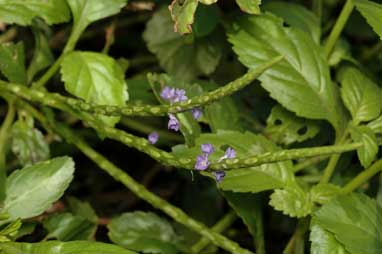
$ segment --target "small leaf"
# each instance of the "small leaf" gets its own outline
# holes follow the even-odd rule
[[[366,20],[369,25],[373,28],[374,32],[378,34],[382,40],[382,4],[377,3],[372,1],[364,0],[354,0],[354,4],[356,8],[362,15]]]
[[[23,166],[31,165],[37,162],[49,159],[50,153],[49,145],[45,142],[43,134],[37,129],[33,125],[33,119],[30,121],[20,119],[13,124],[11,132],[12,136],[12,150],[19,160],[19,163]]]
[[[191,80],[202,74],[209,75],[216,69],[222,55],[222,47],[224,38],[216,29],[207,36],[200,38],[194,38],[193,35],[182,36],[174,32],[171,17],[167,9],[162,8],[154,14],[152,18],[148,22],[143,37],[147,44],[148,49],[155,54],[158,59],[161,66],[171,75],[175,78],[183,80]]]
[[[98,53],[76,51],[66,55],[61,65],[62,80],[64,81],[66,90],[70,93],[78,97],[83,99],[87,102],[93,103],[99,105],[111,105],[124,106],[128,98],[127,87],[122,69],[114,59],[105,55]],[[103,119],[105,123],[112,126],[119,121],[119,117],[108,117],[102,116],[101,119]]]
[[[356,125],[362,122],[369,121],[374,119],[380,115],[382,107],[381,99],[382,101],[382,93],[380,88],[373,82],[369,79],[360,71],[354,67],[348,67],[343,69],[341,73],[339,74],[340,78],[339,79],[342,85],[341,91],[341,95],[345,105],[352,115],[353,121]]]
[[[2,242],[11,241],[17,235],[18,231],[22,225],[22,223],[20,219],[17,219],[6,226],[0,230],[0,243]]]
[[[194,22],[192,26],[192,31],[194,36],[197,37],[203,37],[209,34],[214,31],[214,30],[217,26],[220,20],[219,13],[219,8],[215,5],[209,6],[203,5],[199,5],[195,14],[194,18]]]
[[[310,194],[313,201],[318,203],[320,204],[324,204],[328,202],[335,197],[340,193],[340,187],[337,186],[332,184],[316,184],[318,185],[314,185],[310,191]]]
[[[98,254],[102,253],[109,254],[137,254],[137,253],[115,245],[105,243],[90,241],[74,241],[68,242],[50,241],[46,241],[48,242],[32,243],[10,242],[1,244],[1,249],[4,253],[9,254],[21,254],[19,253],[28,254],[91,254]]]
[[[344,246],[336,240],[336,239],[332,233],[325,230],[319,225],[315,224],[312,223],[311,230],[310,234],[309,239],[311,242],[311,254],[349,254],[349,252],[345,250]]]
[[[51,206],[51,204],[61,197],[71,181],[73,177],[74,167],[74,161],[69,157],[59,157],[48,161],[40,162],[31,166],[15,171],[8,177],[6,185],[6,197],[4,204],[3,211],[5,211],[9,214],[11,219],[22,218],[28,218],[39,215]]]
[[[252,14],[260,14],[260,9],[259,5],[261,4],[261,0],[236,0],[236,2],[239,6],[242,11]]]
[[[367,126],[368,127],[375,133],[378,134],[382,134],[382,114],[381,116],[374,120],[368,123]]]
[[[282,144],[289,145],[295,142],[301,142],[313,137],[317,135],[319,131],[319,127],[317,123],[313,121],[298,117],[294,114],[286,110],[278,105],[273,107],[270,115],[267,120],[267,125],[264,131],[264,135],[273,141]]]
[[[217,132],[219,130],[235,130],[239,131],[242,130],[240,123],[239,110],[235,104],[234,100],[230,97],[226,97],[204,107],[204,115],[207,120],[209,125],[213,132]]]
[[[368,167],[374,160],[378,152],[378,145],[376,137],[372,130],[369,127],[365,126],[355,126],[350,129],[350,133],[352,138],[355,142],[362,142],[363,146],[361,148],[357,149],[357,154],[360,161],[363,167]]]
[[[340,38],[335,45],[333,50],[332,53],[331,53],[328,61],[330,66],[337,66],[342,60],[346,60],[355,64],[357,64],[357,61],[353,58],[351,54],[351,50],[349,42],[344,39]]]
[[[272,193],[270,197],[271,199],[269,204],[276,210],[281,211],[286,215],[293,217],[304,217],[311,213],[313,208],[313,203],[309,194],[310,193],[305,193],[302,189],[298,187],[293,188],[277,189]]]
[[[147,253],[164,253],[166,254],[177,253],[177,247],[178,237],[169,223],[165,220],[153,213],[137,212],[125,213],[118,217],[113,219],[108,226],[109,231],[108,235],[112,241],[117,244],[130,249]]]
[[[50,25],[70,21],[70,15],[69,10],[65,0],[27,0],[29,1],[21,0],[0,0],[0,21],[7,23],[15,23],[19,25],[31,25],[32,19],[36,17],[41,17],[44,21]]]
[[[80,217],[85,218],[90,221],[94,223],[97,223],[98,221],[98,217],[96,213],[89,203],[81,201],[76,198],[72,197],[68,198],[68,199],[70,211],[75,215]]]
[[[191,33],[192,31],[192,26],[191,26],[194,22],[194,17],[198,4],[198,0],[173,0],[173,1],[169,7],[169,9],[171,13],[172,20],[174,21],[174,32],[176,32],[182,34]]]
[[[323,229],[332,233],[337,241],[344,246],[347,251],[352,254],[377,254],[382,253],[382,208],[378,205],[376,201],[366,196],[367,195],[353,193],[345,196],[340,196],[323,206],[314,214],[313,221]]]
[[[219,0],[199,0],[199,2],[206,5],[210,5],[217,2]]]
[[[313,119],[325,119],[329,121],[339,133],[344,129],[345,116],[341,103],[338,97],[337,87],[333,84],[330,78],[329,67],[324,57],[322,50],[319,45],[314,42],[310,35],[300,29],[292,27],[283,27],[282,20],[268,13],[260,16],[251,16],[239,17],[228,34],[229,40],[233,45],[233,48],[242,63],[249,68],[253,68],[278,55],[282,55],[285,57],[283,61],[275,65],[260,76],[261,85],[269,92],[271,97],[278,101],[285,108],[296,113],[296,115]]]
[[[0,71],[9,81],[22,84],[26,84],[25,56],[24,53],[24,46],[22,42],[16,44],[8,43],[0,43]]]

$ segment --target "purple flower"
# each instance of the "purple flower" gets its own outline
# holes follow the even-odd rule
[[[178,131],[180,127],[180,124],[177,118],[172,114],[167,114],[169,115],[168,128],[170,130]]]
[[[176,103],[177,102],[181,102],[186,100],[189,98],[185,95],[186,93],[187,92],[183,89],[175,89],[175,94],[173,98],[172,102]]]
[[[160,94],[160,95],[163,99],[168,100],[171,104],[174,103],[181,102],[186,100],[189,98],[185,95],[186,93],[187,92],[183,89],[180,89],[174,88],[167,86],[165,86],[162,90]]]
[[[170,101],[173,100],[173,99],[175,95],[175,89],[168,86],[165,86],[162,90],[160,95],[163,99],[170,100]]]
[[[203,170],[207,169],[210,163],[209,164],[208,158],[208,154],[201,154],[203,155],[198,155],[196,159],[195,168],[197,170]]]
[[[226,174],[225,173],[224,171],[214,171],[213,174],[215,178],[218,183],[221,183]]]
[[[153,132],[148,135],[148,139],[149,143],[154,144],[158,141],[159,137],[159,134],[155,131]]]
[[[202,116],[202,112],[200,108],[193,108],[191,111],[192,114],[195,120],[197,120]]]
[[[201,144],[201,151],[205,154],[209,155],[214,152],[214,146],[213,148],[212,144]]]
[[[236,157],[236,152],[233,148],[229,147],[228,147],[225,152],[224,156],[223,156],[217,161],[220,162],[225,159],[231,159]]]

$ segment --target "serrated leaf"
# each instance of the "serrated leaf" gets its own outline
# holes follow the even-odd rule
[[[381,40],[382,38],[382,4],[377,3],[372,1],[364,0],[354,0],[354,4],[356,8],[362,15],[366,20],[369,25],[373,28],[374,32],[378,34]]]
[[[81,254],[97,254],[101,253],[108,254],[137,254],[137,253],[115,245],[105,243],[90,241],[73,241],[69,242],[51,241],[46,241],[48,242],[32,243],[10,242],[1,244],[1,251],[8,254],[21,254],[19,253],[28,254],[74,254],[72,253]]]
[[[37,129],[33,127],[33,122],[29,122],[25,120],[20,119],[14,123],[11,130],[12,140],[12,149],[13,153],[18,157],[19,163],[23,166],[31,165],[37,162],[49,159],[50,157],[50,150],[49,145],[45,142],[43,134]]]
[[[191,33],[192,31],[192,26],[191,26],[194,22],[194,17],[198,4],[198,0],[173,0],[173,1],[169,7],[172,19],[174,22],[174,32],[181,34]]]
[[[236,0],[236,2],[239,6],[242,11],[252,14],[260,14],[260,9],[259,5],[261,4],[261,0]]]
[[[332,233],[325,230],[320,226],[314,223],[312,227],[311,225],[311,230],[310,234],[309,239],[311,242],[311,254],[349,254],[349,252],[345,250],[344,246],[336,240],[336,239]]]
[[[39,215],[51,206],[51,204],[61,197],[71,181],[73,177],[74,167],[74,161],[69,157],[57,157],[57,158],[35,164],[13,172],[7,179],[6,188],[6,197],[4,203],[3,211],[8,212],[10,219],[23,218],[21,219],[28,218]]]
[[[218,64],[222,55],[222,42],[224,39],[217,30],[208,35],[201,38],[194,38],[193,35],[182,36],[174,32],[170,13],[165,9],[162,8],[154,14],[147,24],[144,32],[143,37],[147,44],[148,49],[157,56],[160,64],[168,73],[178,79],[185,80],[191,80],[202,74],[208,75],[214,71]]]
[[[335,197],[340,193],[340,187],[337,186],[332,184],[317,184],[312,187],[310,191],[310,196],[311,194],[312,201],[316,202],[320,204],[324,204],[328,202]]]
[[[233,48],[242,63],[249,68],[253,68],[278,55],[284,55],[284,60],[275,65],[260,76],[261,85],[269,92],[271,97],[275,99],[284,107],[300,116],[313,119],[326,119],[334,126],[336,130],[341,132],[343,129],[344,120],[343,108],[338,97],[337,87],[331,82],[330,78],[329,67],[324,57],[321,49],[307,33],[297,28],[289,27],[283,27],[282,20],[268,13],[263,15],[258,16],[242,17],[237,20],[228,34],[229,40],[233,45]]]
[[[19,25],[31,25],[33,18],[38,17],[44,19],[46,23],[50,25],[70,21],[70,16],[69,9],[65,0],[27,0],[29,1],[21,0],[0,0],[0,21],[7,23],[15,23]]]
[[[376,156],[378,152],[378,145],[376,137],[372,130],[369,127],[365,126],[352,126],[354,127],[350,128],[350,132],[352,139],[356,142],[362,142],[363,146],[362,147],[357,149],[357,154],[360,161],[363,167],[367,167],[372,163]]]
[[[341,96],[348,110],[350,111],[354,124],[358,124],[361,122],[369,121],[374,119],[380,115],[382,107],[382,93],[380,88],[360,71],[354,67],[347,67],[341,70],[339,79],[342,85],[341,90]]]
[[[233,131],[228,131],[218,130],[216,134],[202,134],[195,142],[195,146],[191,148],[181,145],[173,147],[173,154],[178,157],[195,159],[200,153],[200,144],[211,143],[214,147],[216,151],[209,156],[211,161],[216,161],[223,156],[226,148],[230,147],[235,149],[237,153],[237,157],[245,157],[251,155],[260,154],[278,150],[277,146],[262,136],[253,134],[249,132],[244,133]],[[226,175],[224,179],[218,186],[224,190],[230,190],[236,192],[252,192],[254,193],[266,190],[273,189],[295,184],[294,176],[292,172],[292,165],[291,161],[286,161],[282,162],[266,164],[255,167],[226,171]]]
[[[25,63],[24,46],[22,42],[16,44],[10,43],[0,43],[0,71],[9,81],[22,84],[25,84],[27,80],[26,77]]]
[[[302,5],[290,2],[282,2],[274,1],[276,2],[271,2],[264,5],[264,9],[273,13],[280,17],[289,25],[296,28],[299,28],[311,35],[314,41],[319,44],[320,40],[321,32],[321,28],[319,20],[315,14],[303,6]]]
[[[334,234],[335,238],[342,244],[349,253],[353,254],[357,254],[361,253],[366,254],[377,254],[382,252],[382,208],[378,205],[376,201],[366,196],[367,195],[353,193],[345,196],[340,196],[323,206],[314,214],[313,221],[324,229]]]
[[[305,191],[297,186],[293,188],[277,189],[271,194],[269,204],[276,210],[283,212],[283,214],[293,217],[304,217],[311,213],[313,208],[313,203],[309,194],[310,193],[303,192]]]
[[[116,61],[112,58],[100,53],[75,51],[65,56],[64,60],[61,64],[61,69],[62,79],[65,84],[65,89],[70,93],[78,97],[83,99],[87,102],[93,103],[99,105],[111,105],[122,106],[126,105],[126,100],[128,100],[127,86],[124,78],[124,74],[121,68]],[[107,124],[112,126],[119,121],[119,117],[108,117],[102,116],[101,119]]]
[[[368,123],[367,126],[368,127],[375,133],[378,134],[382,134],[382,116],[381,116],[376,119]]]
[[[264,135],[273,141],[277,143],[288,145],[297,142],[301,142],[313,137],[317,135],[319,131],[319,126],[316,122],[302,118],[297,117],[296,115],[286,110],[278,105],[273,107],[270,115],[267,120],[267,125],[264,131]]]
[[[127,248],[145,253],[164,253],[166,254],[177,253],[177,246],[178,238],[171,225],[165,220],[153,213],[137,212],[125,213],[116,218],[114,218],[108,226],[109,231],[108,235],[113,242],[119,245]]]

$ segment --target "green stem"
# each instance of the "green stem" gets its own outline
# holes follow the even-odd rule
[[[354,7],[352,0],[346,0],[346,2],[334,26],[330,34],[328,39],[325,44],[324,50],[326,58],[328,59],[344,27]]]
[[[68,142],[73,144],[102,169],[116,180],[122,183],[140,198],[146,201],[156,208],[159,209],[175,220],[205,237],[218,246],[232,253],[239,254],[251,254],[251,251],[241,248],[238,244],[223,236],[213,231],[201,223],[191,218],[181,210],[159,197],[149,191],[142,185],[137,182],[126,173],[94,150],[86,143],[67,128],[61,125],[55,125],[55,131],[65,138]]]
[[[375,56],[378,52],[382,50],[382,42],[378,42],[377,44],[370,48],[367,48],[363,53],[361,57],[362,62],[364,62],[368,61],[371,57]]]
[[[237,219],[237,214],[233,211],[231,211],[228,213],[210,229],[216,233],[220,233],[224,231],[231,226],[233,222]],[[197,254],[198,253],[202,251],[205,247],[207,247],[210,242],[211,241],[207,238],[203,237],[191,247],[191,253]]]
[[[282,252],[285,254],[304,254],[305,252],[305,233],[308,231],[309,227],[309,221],[310,221],[309,217],[301,218],[298,222],[297,227],[293,235],[289,241],[284,251]]]
[[[4,34],[0,35],[0,44],[5,43],[12,40],[16,37],[17,33],[17,29],[15,27],[11,27],[13,28],[8,29]]]
[[[354,178],[347,184],[342,188],[341,192],[346,194],[351,192],[353,191],[363,184],[376,174],[382,170],[382,159],[380,159],[368,168],[362,172]]]
[[[322,10],[323,0],[313,0],[313,11],[316,15],[319,20],[319,24],[321,24],[322,14]]]
[[[328,159],[328,157],[326,156],[317,156],[319,157],[315,157],[304,160],[303,161],[298,163],[295,166],[294,164],[293,172],[295,173],[300,171],[308,167],[316,164],[320,162]]]

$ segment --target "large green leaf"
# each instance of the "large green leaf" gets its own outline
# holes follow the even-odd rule
[[[0,71],[9,81],[18,83],[25,84],[27,79],[26,76],[25,63],[24,46],[22,42],[16,44],[8,43],[0,43]]]
[[[116,218],[114,218],[108,226],[109,231],[108,235],[113,242],[119,245],[130,249],[147,253],[164,253],[166,254],[177,253],[177,248],[178,238],[170,223],[153,213],[137,212],[126,213]]]
[[[362,166],[367,167],[372,163],[376,156],[378,152],[378,145],[376,137],[372,130],[369,127],[365,126],[354,126],[350,129],[350,133],[352,138],[355,142],[362,142],[363,144],[362,148],[357,149],[357,154]]]
[[[11,132],[12,136],[12,149],[13,153],[17,156],[21,165],[24,166],[33,164],[39,161],[47,160],[50,156],[50,152],[49,145],[45,142],[43,134],[37,129],[33,125],[33,119],[31,121],[20,119],[13,124]]]
[[[260,14],[260,9],[259,5],[261,4],[261,0],[236,0],[236,2],[239,6],[242,11],[252,14]]]
[[[372,1],[364,0],[354,0],[354,3],[356,8],[362,15],[373,29],[380,37],[382,40],[382,4],[377,3]]]
[[[77,51],[69,54],[65,57],[61,65],[62,80],[65,82],[65,87],[68,92],[89,102],[100,105],[114,105],[121,106],[125,105],[128,98],[127,87],[122,69],[114,59],[103,54],[91,52],[83,52]],[[119,121],[118,117],[102,117],[107,124],[112,125]]]
[[[328,202],[332,199],[336,197],[340,192],[340,187],[337,186],[329,183],[323,184],[319,184],[315,185],[311,188],[310,192],[311,198],[314,202],[316,202],[320,204],[324,204]]]
[[[319,20],[315,14],[303,6],[295,3],[289,2],[282,2],[274,1],[276,2],[271,2],[264,5],[264,9],[273,13],[282,18],[289,25],[294,27],[299,28],[310,34],[316,43],[320,43],[321,29]]]
[[[197,11],[195,12],[194,21],[192,28],[193,35],[197,37],[201,37],[205,36],[209,34],[215,29],[218,24],[220,20],[220,11],[217,5],[208,6],[204,5],[198,5]]]
[[[28,218],[39,215],[51,206],[51,204],[61,197],[71,181],[73,177],[74,167],[74,161],[69,157],[59,157],[54,159],[38,163],[20,170],[15,171],[8,177],[6,185],[6,198],[5,198],[3,210],[9,214],[11,219],[22,218]]]
[[[299,116],[315,119],[326,119],[334,126],[337,131],[342,131],[344,119],[343,108],[338,96],[337,88],[330,79],[329,67],[325,59],[322,51],[319,45],[314,42],[310,35],[300,29],[292,27],[283,27],[282,20],[268,13],[263,15],[238,18],[228,33],[229,40],[233,45],[233,49],[238,55],[241,62],[249,68],[254,68],[272,58],[282,54],[285,57],[283,61],[275,65],[260,76],[261,84],[266,90],[270,92],[270,96],[275,99],[287,109],[294,112]]]
[[[336,240],[336,239],[332,233],[325,230],[320,226],[312,223],[309,239],[311,242],[311,254],[349,254],[349,252],[345,250],[344,246]]]
[[[298,117],[294,114],[286,110],[278,105],[273,107],[270,115],[267,120],[267,124],[263,134],[275,142],[287,145],[291,144],[295,142],[301,142],[305,140],[313,137],[319,133],[319,127],[317,122]]]
[[[233,131],[228,131],[218,130],[216,134],[202,134],[196,140],[196,144],[193,148],[188,148],[184,145],[180,145],[173,148],[173,154],[178,157],[182,157],[195,159],[200,153],[200,144],[211,143],[214,147],[216,151],[209,156],[211,161],[216,161],[223,156],[226,148],[231,147],[235,149],[238,157],[245,157],[251,155],[260,154],[278,150],[277,146],[262,136],[253,134],[249,132],[244,133]],[[280,188],[288,185],[293,186],[295,184],[291,161],[286,161],[282,162],[266,164],[255,167],[226,171],[226,175],[224,179],[218,186],[224,190],[231,190],[235,192],[258,192],[271,189]]]
[[[369,121],[374,119],[379,116],[382,108],[382,93],[380,88],[373,82],[369,79],[360,71],[354,67],[347,67],[342,70],[339,76],[340,81],[342,86],[341,91],[341,95],[345,105],[350,112],[354,123],[359,124],[360,122]]]
[[[372,129],[374,133],[381,134],[382,134],[382,116],[379,117],[371,122],[370,122],[366,125],[371,129]]]
[[[353,194],[341,196],[323,206],[314,214],[313,221],[323,229],[333,233],[335,237],[345,248],[350,254],[377,254],[382,253],[382,208],[378,205],[376,201],[362,194]]]
[[[174,22],[174,31],[181,34],[190,33],[192,32],[192,26],[191,26],[194,22],[194,17],[198,4],[198,0],[173,0],[173,1],[169,7],[170,13],[171,11],[171,16]]]
[[[187,36],[181,36],[173,31],[173,23],[170,14],[167,9],[162,8],[154,14],[147,24],[143,36],[147,44],[148,49],[156,55],[162,67],[170,74],[179,79],[190,80],[201,74],[209,74],[213,72],[219,63],[222,53],[222,42],[224,39],[216,30],[207,36],[199,38],[194,38],[192,34]]]
[[[217,132],[219,130],[241,130],[240,121],[239,110],[236,106],[234,101],[231,97],[227,97],[220,100],[210,104],[204,107],[204,115],[207,120],[210,127],[213,132]]]
[[[123,248],[115,245],[104,243],[89,241],[74,241],[68,242],[50,241],[45,242],[35,243],[26,243],[14,242],[2,243],[0,246],[0,253],[9,254],[21,254],[19,253],[28,254],[92,254],[137,254],[137,253]]]
[[[0,21],[7,23],[15,23],[19,25],[31,25],[33,17],[40,17],[44,19],[46,23],[50,24],[55,24],[69,21],[70,17],[69,9],[65,0],[10,0],[0,0]]]

